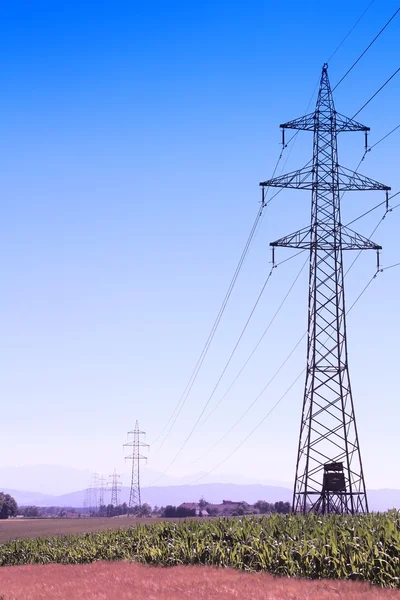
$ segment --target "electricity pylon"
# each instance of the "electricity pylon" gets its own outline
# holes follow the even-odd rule
[[[273,249],[279,246],[310,250],[309,276],[307,368],[298,450],[292,511],[305,513],[311,511],[323,513],[367,513],[368,507],[348,366],[343,264],[342,251],[373,249],[379,253],[380,246],[341,224],[340,192],[356,190],[385,190],[387,200],[389,187],[339,165],[337,150],[337,134],[342,132],[365,131],[366,147],[369,128],[336,112],[327,71],[328,65],[323,66],[316,108],[313,113],[281,125],[284,145],[284,130],[289,129],[313,131],[313,156],[312,165],[261,183],[263,190],[267,186],[311,190],[311,225],[271,243]]]
[[[91,494],[90,493],[91,505],[91,510],[93,511],[97,511],[98,505],[97,506],[98,498],[98,484],[99,476],[96,472],[92,473],[92,474],[90,486]]]
[[[104,505],[104,491],[106,491],[105,480],[103,475],[102,473],[98,480],[98,484],[99,500],[98,505],[99,503],[99,508]]]
[[[140,454],[140,448],[144,447],[149,448],[149,445],[141,442],[140,437],[146,433],[139,430],[138,420],[135,422],[135,430],[128,432],[128,435],[133,435],[133,440],[126,443],[123,447],[132,447],[132,452],[133,453],[124,458],[132,460],[132,468],[131,485],[129,503],[129,508],[133,508],[135,505],[141,507],[140,469],[140,461],[148,458]]]
[[[118,493],[121,491],[119,487],[120,481],[120,475],[116,473],[116,469],[115,468],[113,474],[108,477],[112,477],[111,484],[111,505],[115,507],[118,506]],[[110,482],[107,483],[110,485]]]

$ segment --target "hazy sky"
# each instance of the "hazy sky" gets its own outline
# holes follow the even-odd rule
[[[122,443],[138,418],[149,442],[156,438],[179,399],[207,337],[254,220],[260,197],[258,182],[270,177],[280,151],[279,124],[304,114],[324,64],[367,6],[369,1],[299,2],[242,1],[54,2],[30,2],[0,4],[1,221],[0,226],[2,413],[0,437],[2,465],[61,464],[108,472],[124,469]],[[348,317],[350,368],[366,479],[368,487],[400,487],[398,425],[400,417],[399,398],[398,303],[400,268],[380,273]],[[178,476],[213,469],[261,420],[305,366],[305,341],[301,344],[273,383],[238,427],[209,456],[193,464],[235,421],[260,392],[306,329],[307,275],[306,268],[243,376],[200,432],[193,436],[169,472]],[[159,454],[150,449],[149,468],[160,472],[169,464],[193,425],[216,382],[270,269],[269,242],[308,224],[310,197],[305,191],[280,193],[267,211],[200,375],[181,415]],[[304,381],[302,376],[284,400],[243,447],[215,471],[288,481],[293,478]],[[334,93],[337,110],[351,117],[398,67],[399,15]],[[275,270],[258,308],[210,407],[220,399],[258,340],[304,261],[303,255]],[[332,84],[338,81],[398,6],[396,1],[376,0],[328,65]],[[356,118],[371,127],[371,145],[399,123],[400,75]],[[398,156],[400,129],[367,155],[359,171],[400,191]],[[373,238],[384,246],[382,265],[400,262],[399,210],[389,214]],[[348,307],[375,272],[375,254],[365,252],[349,275],[346,287]],[[295,170],[311,159],[312,134],[300,133],[291,153],[287,149],[277,172]],[[346,194],[343,200],[344,223],[385,199],[380,192]],[[339,161],[354,170],[363,154],[363,134],[343,134],[339,141]],[[353,227],[368,237],[383,212],[378,209]],[[280,249],[277,260],[288,257],[292,251]]]

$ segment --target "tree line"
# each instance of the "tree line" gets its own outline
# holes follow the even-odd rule
[[[0,520],[19,514],[27,518],[54,517],[65,518],[69,516],[83,517],[87,516],[94,517],[114,517],[128,515],[141,518],[146,517],[183,518],[196,516],[196,509],[183,506],[170,505],[152,508],[148,503],[129,508],[126,502],[116,506],[110,504],[101,506],[96,509],[64,507],[44,507],[30,506],[18,507],[14,498],[7,494],[0,494]],[[253,505],[242,503],[236,504],[228,516],[241,516],[255,514],[262,514],[277,513],[286,514],[291,512],[291,503],[281,501],[273,503],[260,500]],[[200,509],[205,509],[209,516],[218,516],[220,512],[218,507],[201,498],[198,504]]]

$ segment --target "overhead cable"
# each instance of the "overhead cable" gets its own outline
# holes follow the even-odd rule
[[[400,9],[399,7],[386,23],[384,26],[357,59],[347,71],[335,86],[332,91],[333,91],[337,88],[353,69],[361,59],[371,47],[380,36],[386,28],[395,17],[398,13]]]
[[[284,393],[271,408],[267,413],[241,442],[221,461],[212,469],[195,480],[189,485],[194,485],[215,471],[234,455],[252,436],[261,426],[273,412],[291,390],[306,370],[305,367],[297,376]],[[377,275],[378,273],[393,267],[400,266],[400,262],[377,271],[362,291],[348,310],[347,314],[351,311],[361,298]]]
[[[164,472],[159,475],[152,483],[153,486],[169,469],[175,462],[192,436],[211,401],[218,386],[239,344],[250,321],[255,311],[263,293],[273,273],[274,267],[272,267],[261,290],[257,299],[243,329],[229,358],[209,398],[204,405],[202,410],[191,430],[176,454]]]
[[[238,425],[260,398],[288,361],[304,338],[308,334],[305,332],[281,364],[278,369],[263,389],[255,399],[242,414],[239,418],[223,436],[208,450],[198,458],[194,460],[191,464],[202,459],[218,446],[231,432]],[[378,273],[384,270],[398,266],[398,263],[397,263],[388,267],[378,268],[372,277],[365,286],[347,311],[347,315],[366,291],[376,277]],[[202,426],[216,409],[229,391],[258,347],[266,332],[265,332],[259,341],[248,359],[236,378],[220,401],[200,426]],[[361,252],[359,252],[347,271],[346,270],[345,276],[346,276],[360,256]],[[307,258],[291,287],[288,293],[293,288],[294,284],[307,263],[308,257]],[[383,219],[382,217],[373,231],[376,231]],[[284,301],[287,298],[288,294],[284,297]],[[392,196],[392,197],[400,193],[399,192]]]
[[[371,102],[380,92],[400,71],[400,66],[385,82],[368,100],[353,116],[352,119],[353,119]]]
[[[200,457],[196,459],[192,463],[196,462],[204,458],[230,434],[240,423],[243,419],[263,395],[268,388],[275,379],[286,364],[307,334],[307,332],[305,332],[298,341],[276,371],[262,390],[258,395],[230,428],[215,444]]]
[[[164,432],[172,421],[171,425],[167,432],[166,436],[168,436],[183,408],[196,380],[217,330],[233,290],[242,267],[243,263],[251,245],[256,229],[262,213],[263,207],[257,209],[257,214],[251,230],[232,278],[216,318],[203,348],[182,394],[169,419],[159,435],[153,443],[154,444],[161,438]]]
[[[337,47],[330,57],[328,59],[326,62],[329,63],[330,61],[335,55],[353,31],[367,12],[374,2],[376,0],[371,0],[371,1],[361,15],[347,34]]]
[[[367,150],[367,152],[369,152],[379,144],[393,133],[398,129],[400,128],[400,124],[399,124],[389,132],[381,138],[375,143],[370,147]]]
[[[196,434],[209,419],[226,397],[233,387],[243,372],[258,348],[278,315],[282,309],[284,304],[292,291],[294,287],[305,267],[308,261],[308,257],[305,261],[277,309],[267,325],[257,343],[246,360],[228,388],[223,395],[210,412],[199,425],[196,431]],[[280,366],[283,367],[284,363]]]

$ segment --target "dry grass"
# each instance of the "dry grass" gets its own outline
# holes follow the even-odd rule
[[[140,523],[152,523],[157,522],[161,519],[153,518],[134,518],[130,517],[110,518],[94,518],[59,519],[61,518],[38,519],[16,519],[0,520],[0,543],[15,539],[34,538],[44,536],[65,535],[96,532],[106,530],[115,530],[121,528],[125,528]]]
[[[262,573],[248,573],[225,569],[218,569],[210,567],[184,567],[162,568],[147,567],[130,563],[98,563],[86,565],[67,566],[59,565],[4,567],[0,570],[0,596],[6,600],[76,600],[80,598],[87,600],[220,600],[400,600],[400,590],[381,590],[362,583],[327,580],[318,581],[281,579]]]

